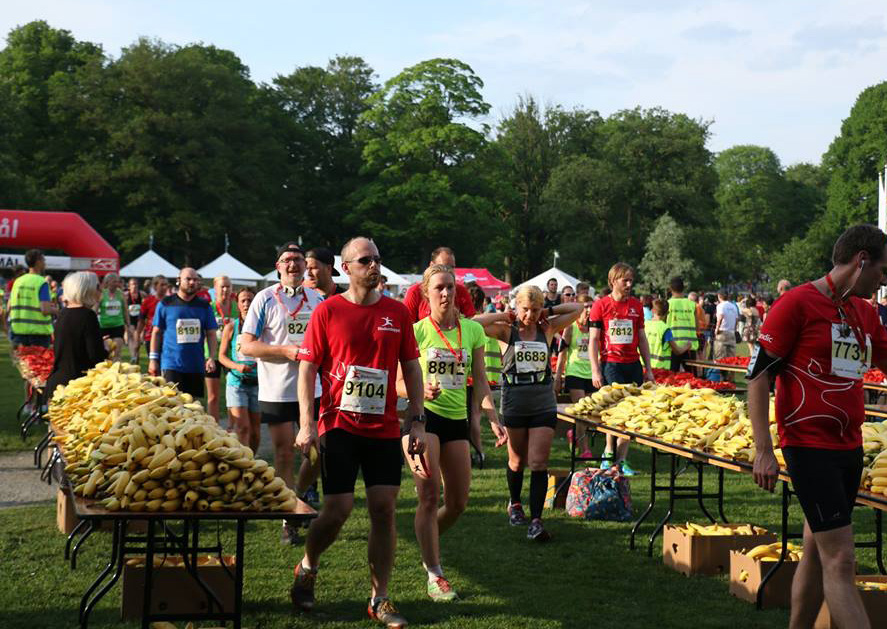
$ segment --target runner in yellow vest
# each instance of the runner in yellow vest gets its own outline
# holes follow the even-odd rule
[[[652,319],[644,324],[650,350],[650,360],[652,368],[670,370],[671,364],[672,352],[679,353],[687,350],[688,342],[680,343],[674,339],[673,333],[666,322],[668,311],[668,303],[657,298],[652,304]]]
[[[696,304],[684,297],[685,286],[682,278],[676,277],[670,281],[670,288],[672,296],[668,301],[668,313],[666,321],[674,336],[675,340],[683,346],[689,342],[689,348],[681,353],[673,353],[671,361],[671,371],[679,371],[685,361],[695,359],[698,346],[696,314]]]
[[[564,331],[558,359],[555,383],[555,390],[560,391],[562,379],[573,404],[597,390],[593,385],[591,364],[589,359],[590,333],[588,322],[592,301],[588,294],[578,295],[576,302],[586,305],[578,320]],[[585,424],[577,424],[574,436],[577,441],[577,450],[582,452],[581,457],[593,456],[587,445]]]
[[[487,336],[484,348],[484,360],[486,376],[493,398],[494,406],[498,408],[501,398],[502,359],[498,340]],[[469,378],[468,397],[469,426],[470,442],[475,451],[472,455],[472,465],[480,469],[484,468],[485,458],[481,433],[481,418],[485,413],[479,405],[473,405],[472,384],[473,379]],[[470,285],[468,289],[474,305],[476,313],[483,313],[485,297],[483,290],[478,285]],[[494,419],[490,415],[489,419]]]
[[[35,345],[49,348],[53,329],[51,316],[58,314],[58,307],[52,303],[49,286],[43,274],[45,267],[45,259],[40,249],[33,249],[26,252],[25,259],[29,271],[15,280],[10,293],[9,308],[10,337],[13,347],[21,345]]]

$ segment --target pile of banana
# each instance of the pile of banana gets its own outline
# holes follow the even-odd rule
[[[254,458],[253,451],[221,428],[190,395],[181,393],[161,379],[140,375],[135,366],[104,362],[81,378],[57,389],[50,404],[48,416],[60,433],[56,438],[67,462],[66,472],[76,495],[97,500],[99,505],[111,511],[180,511],[292,510],[296,505],[295,494],[265,461]]]
[[[625,429],[638,434],[656,437],[664,441],[710,452],[734,459],[748,461],[754,458],[752,431],[744,403],[733,396],[725,397],[710,389],[692,389],[685,387],[660,386],[654,389],[643,390],[639,394],[626,398],[618,404],[601,412],[601,420],[608,425]]]
[[[764,562],[774,562],[779,560],[782,550],[782,542],[775,542],[771,544],[765,544],[757,546],[745,552],[747,557]],[[786,557],[786,561],[799,561],[803,555],[803,551],[801,547],[792,543],[787,543],[788,553]]]
[[[705,525],[700,525],[695,523],[687,522],[685,526],[679,526],[674,527],[688,536],[704,536],[749,535],[762,535],[768,532],[766,529],[748,524],[730,527],[717,524]]]
[[[871,581],[857,581],[857,586],[860,590],[867,591],[887,591],[887,582]]]
[[[887,423],[881,422],[866,422],[862,424],[862,432],[864,456],[864,466],[869,467],[878,455],[887,450]]]
[[[861,481],[861,488],[874,494],[887,495],[887,451],[883,451],[875,457],[868,467],[864,468]]]
[[[646,382],[641,386],[630,384],[618,384],[606,385],[594,393],[579,400],[576,404],[566,407],[565,411],[569,414],[582,417],[588,417],[599,414],[603,411],[619,403],[627,397],[638,395],[643,391],[653,390],[658,386],[651,382]]]

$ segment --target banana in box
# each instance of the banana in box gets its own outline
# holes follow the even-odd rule
[[[747,524],[721,524],[701,525],[687,522],[686,525],[667,525],[663,537],[663,563],[668,566],[688,576],[698,574],[713,576],[729,572],[731,551],[776,542],[776,535],[763,528]]]
[[[768,544],[759,545],[750,549],[730,552],[730,579],[729,590],[732,595],[752,603],[756,602],[757,593],[762,581],[777,562],[781,552],[781,541]],[[803,552],[799,546],[789,543],[786,560],[766,585],[762,602],[763,608],[790,607],[792,579]]]
[[[862,601],[872,627],[882,626],[887,615],[887,576],[881,575],[857,575],[856,580]],[[824,603],[814,625],[814,629],[836,629],[838,626],[828,610],[828,605]]]

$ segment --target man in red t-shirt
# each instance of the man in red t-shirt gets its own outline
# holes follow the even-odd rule
[[[654,381],[652,370],[644,371],[640,361],[641,356],[645,365],[650,365],[650,352],[644,329],[644,315],[642,303],[630,294],[634,279],[634,270],[629,264],[615,263],[608,272],[608,282],[611,293],[594,302],[589,319],[590,341],[589,355],[592,371],[592,384],[596,388],[615,383],[625,384],[632,383],[640,385],[644,379]],[[620,465],[624,474],[631,476],[634,472],[626,460],[630,440],[626,438],[616,438],[608,435],[601,468],[606,469],[612,464]],[[601,356],[604,362],[602,369]]]
[[[759,486],[773,492],[779,470],[769,430],[769,384],[776,377],[776,419],[779,441],[793,488],[805,515],[804,555],[797,569],[792,590],[791,627],[812,627],[824,597],[837,626],[860,628],[870,627],[854,581],[855,566],[854,543],[851,519],[863,467],[861,426],[865,418],[862,378],[871,365],[887,369],[887,331],[864,299],[884,283],[887,272],[887,235],[869,224],[849,228],[834,244],[832,270],[822,278],[787,291],[772,307],[759,333],[758,346],[748,368],[748,404],[755,440],[754,480]]]
[[[423,295],[421,283],[417,283],[408,289],[403,301],[411,315],[414,323],[430,315],[430,307],[427,300]],[[460,313],[467,318],[472,318],[476,313],[471,296],[467,288],[461,283],[456,283],[456,305]],[[432,253],[429,265],[442,264],[455,269],[455,257],[453,251],[447,247],[438,247]]]
[[[154,315],[157,305],[168,293],[169,285],[167,278],[161,275],[156,275],[152,281],[153,293],[145,297],[142,301],[137,328],[137,336],[142,337],[149,349],[152,332]]]
[[[396,536],[394,513],[401,477],[400,426],[396,411],[396,376],[400,363],[409,395],[410,413],[403,430],[409,433],[409,452],[421,455],[425,448],[424,385],[411,316],[401,303],[378,293],[381,259],[373,241],[363,237],[350,240],[342,250],[342,267],[351,282],[347,292],[327,298],[315,310],[299,355],[300,365],[298,387],[300,406],[300,428],[295,444],[307,456],[319,442],[324,500],[320,513],[310,527],[305,546],[305,556],[295,568],[291,597],[295,609],[312,610],[316,575],[319,557],[334,541],[353,508],[355,483],[359,469],[364,477],[370,522],[368,559],[373,586],[368,615],[393,627],[407,624],[388,598],[387,587],[393,562]],[[313,416],[314,384],[317,373],[321,375],[322,391],[317,426]]]

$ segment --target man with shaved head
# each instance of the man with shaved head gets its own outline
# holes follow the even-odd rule
[[[178,384],[179,390],[190,394],[197,398],[203,398],[205,374],[214,372],[215,362],[213,357],[217,355],[217,323],[208,302],[196,296],[201,288],[200,278],[194,268],[186,267],[180,271],[177,291],[161,300],[155,311],[149,353],[149,374],[162,375],[167,381]],[[208,346],[209,358],[204,357],[204,340]]]
[[[378,292],[382,261],[375,243],[360,236],[349,241],[342,250],[342,269],[350,279],[347,292],[326,298],[316,309],[297,358],[301,361],[298,377],[300,428],[295,445],[308,456],[314,447],[319,451],[324,500],[318,517],[311,523],[305,546],[305,555],[296,566],[290,594],[295,611],[309,611],[315,606],[314,588],[321,554],[334,542],[353,509],[355,484],[359,471],[363,476],[370,522],[368,552],[372,591],[368,611],[370,617],[390,627],[401,627],[407,624],[387,596],[396,543],[395,506],[401,480],[401,429],[396,411],[398,367],[402,370],[410,403],[409,415],[403,424],[411,460],[420,461],[425,448],[424,386],[412,318],[403,304]],[[322,391],[318,422],[311,411],[316,375],[321,375]]]
[[[417,283],[408,289],[403,302],[412,316],[413,322],[417,322],[430,314],[430,307],[423,293],[421,283]],[[456,287],[456,305],[461,314],[465,317],[470,318],[476,314],[471,296],[464,284],[457,282]],[[456,260],[453,250],[448,247],[442,246],[432,250],[429,266],[436,264],[441,264],[455,269]]]

